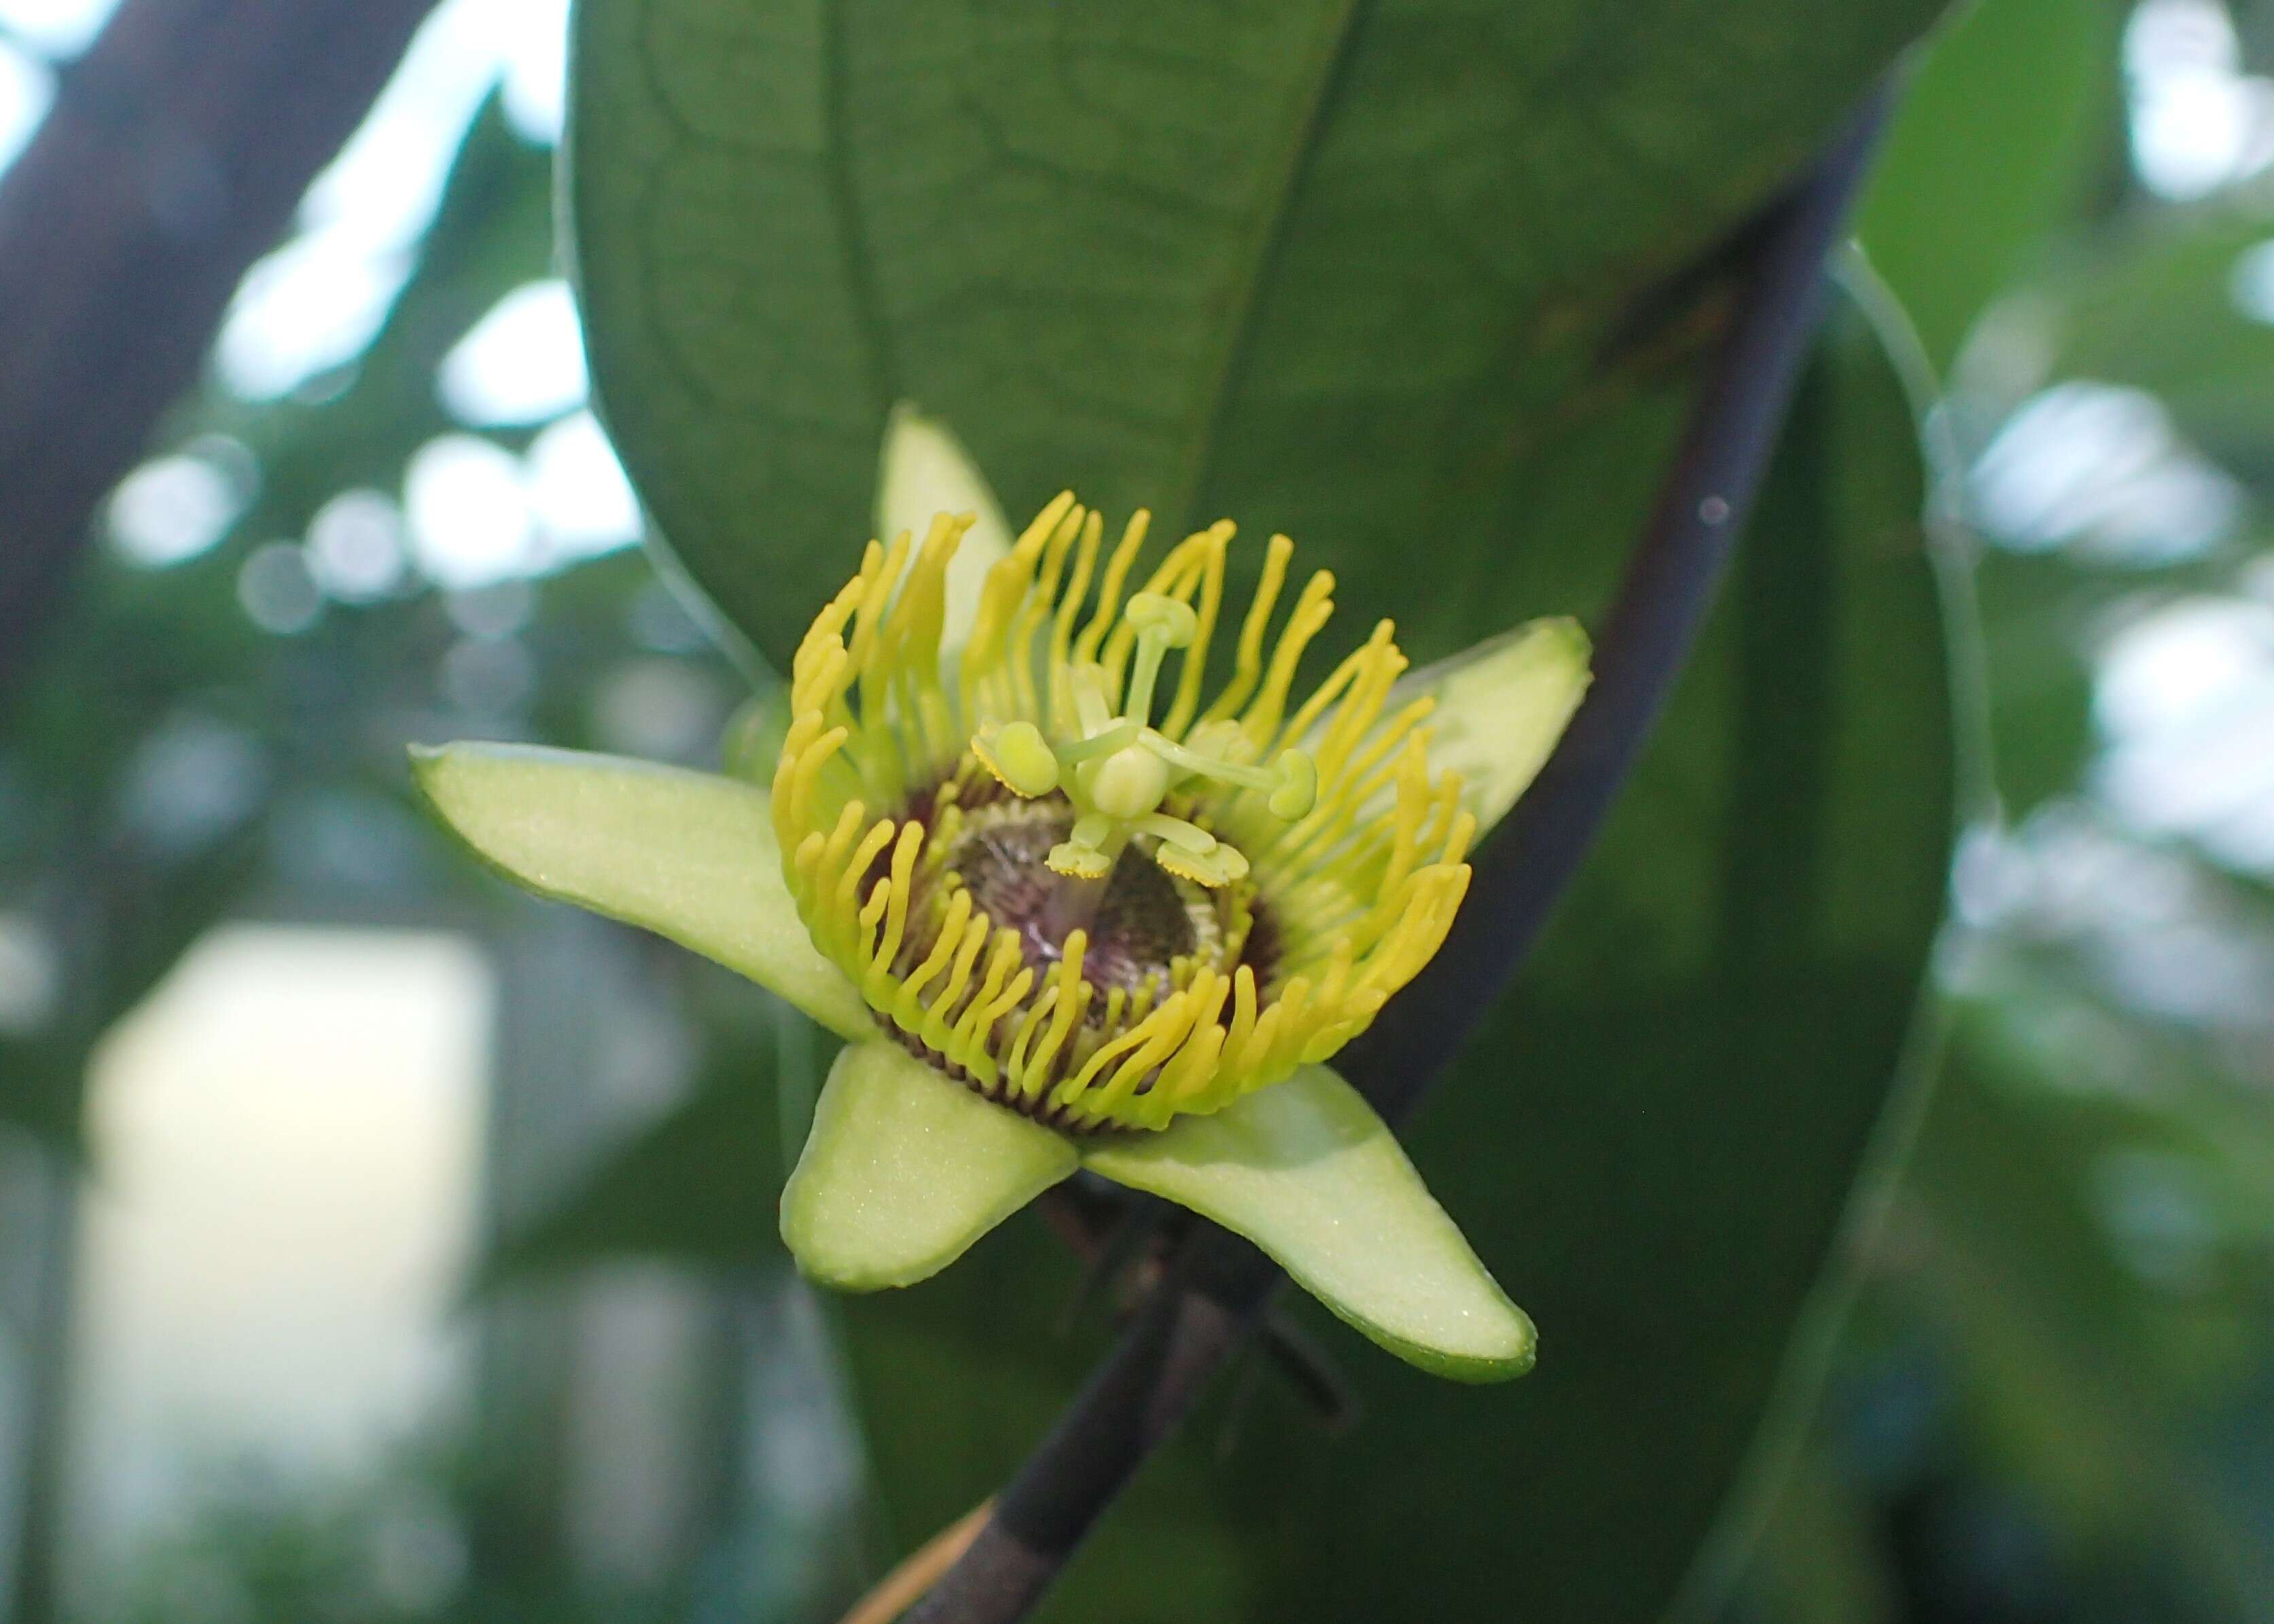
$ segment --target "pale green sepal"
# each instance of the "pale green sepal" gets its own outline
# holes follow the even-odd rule
[[[1011,550],[1012,535],[997,499],[967,450],[949,428],[903,400],[890,413],[881,455],[877,500],[877,535],[886,544],[905,530],[921,545],[936,514],[975,514],[975,522],[965,534],[946,574],[942,645],[950,655],[968,640],[987,572]]]
[[[1558,618],[1532,621],[1412,673],[1397,685],[1385,710],[1390,714],[1424,693],[1435,696],[1436,708],[1425,725],[1430,729],[1429,763],[1433,771],[1457,771],[1464,780],[1463,805],[1475,814],[1481,831],[1497,823],[1537,775],[1581,700],[1591,680],[1589,638],[1576,620]]]
[[[1536,1337],[1531,1320],[1509,1300],[1426,1186],[1389,1128],[1358,1093],[1329,1067],[1313,1064],[1209,1116],[1178,1116],[1163,1131],[1101,1136],[1081,1144],[1083,1164],[1096,1173],[1186,1206],[1255,1243],[1329,1309],[1387,1349],[1424,1369],[1465,1380],[1490,1381],[1522,1375],[1533,1363]]]
[[[1077,1154],[1066,1138],[1005,1108],[992,1104],[892,1042],[876,1039],[840,1050],[818,1100],[810,1133],[781,1199],[781,1232],[802,1274],[819,1283],[848,1291],[913,1284],[944,1268],[1003,1220],[1076,1169]]]
[[[837,1033],[853,1039],[874,1034],[875,1023],[853,983],[813,946],[784,882],[768,795],[730,779],[624,758],[517,745],[463,743],[412,751],[413,776],[446,822],[477,853],[526,888],[654,931],[757,981]]]

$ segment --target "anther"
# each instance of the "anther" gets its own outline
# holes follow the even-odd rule
[[[1276,817],[1291,822],[1307,816],[1316,802],[1318,775],[1314,760],[1305,752],[1291,748],[1282,751],[1275,763],[1274,772],[1276,783],[1267,800],[1268,809]]]
[[[1058,784],[1060,763],[1034,723],[1020,718],[996,727],[983,728],[971,741],[972,751],[994,777],[1020,796],[1032,799],[1050,793]]]

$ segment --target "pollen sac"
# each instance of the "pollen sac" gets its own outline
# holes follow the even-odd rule
[[[1283,750],[1276,765],[1276,781],[1266,804],[1273,816],[1290,822],[1303,817],[1315,806],[1318,787],[1316,765],[1309,756],[1299,750]]]
[[[983,729],[972,741],[972,751],[980,762],[1000,783],[1019,795],[1030,798],[1045,794],[1057,786],[1059,771],[1058,760],[1034,724],[1019,719],[997,729]]]
[[[1315,573],[1279,615],[1293,546],[1274,536],[1221,688],[1203,693],[1234,528],[1222,523],[1171,547],[1128,596],[1148,529],[1141,510],[1107,549],[1102,519],[1064,493],[1043,510],[989,575],[960,654],[943,658],[946,569],[968,522],[943,515],[923,539],[869,545],[860,572],[821,613],[794,657],[790,723],[773,782],[773,809],[787,881],[815,944],[847,971],[888,1034],[990,1100],[1068,1131],[1161,1128],[1178,1113],[1212,1111],[1341,1048],[1438,950],[1465,891],[1473,823],[1456,776],[1428,771],[1423,698],[1393,709],[1390,690],[1405,666],[1387,622],[1299,702],[1292,694],[1299,663],[1331,614],[1331,575]]]

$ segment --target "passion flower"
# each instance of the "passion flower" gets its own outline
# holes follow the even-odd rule
[[[1251,1238],[1338,1314],[1414,1363],[1468,1380],[1499,1379],[1529,1368],[1534,1337],[1370,1107],[1326,1064],[1435,953],[1467,885],[1466,850],[1538,770],[1586,684],[1585,639],[1566,620],[1520,628],[1438,669],[1408,675],[1387,621],[1299,699],[1298,668],[1331,613],[1331,576],[1310,575],[1274,633],[1294,549],[1275,536],[1235,633],[1224,603],[1231,523],[1187,537],[1140,576],[1148,523],[1139,513],[1107,549],[1103,520],[1063,494],[989,568],[967,628],[952,624],[950,568],[971,520],[941,515],[922,538],[870,545],[854,579],[820,613],[793,663],[787,728],[767,792],[733,778],[524,747],[458,745],[418,755],[418,780],[446,820],[479,854],[531,888],[653,929],[753,977],[847,1039],[816,1106],[813,1127],[783,1194],[782,1232],[807,1275],[845,1289],[905,1284],[933,1274],[1033,1197],[1081,1168],[1183,1204]],[[1211,691],[1211,654],[1220,630],[1231,644]]]

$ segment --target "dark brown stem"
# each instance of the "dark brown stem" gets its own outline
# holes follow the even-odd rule
[[[1843,133],[1807,180],[1768,213],[1748,239],[1737,307],[1693,402],[1688,425],[1599,642],[1594,685],[1544,772],[1480,853],[1469,901],[1438,959],[1337,1063],[1393,1124],[1407,1116],[1455,1056],[1539,936],[1645,741],[1702,624],[1766,466],[1821,307],[1822,265],[1863,178],[1886,102],[1882,93]],[[908,1616],[909,1624],[1007,1624],[1026,1615],[1148,1454],[1173,1431],[1284,1280],[1254,1247],[1211,1226],[1198,1227],[1111,1353],[998,1498],[996,1511],[963,1555]]]
[[[87,53],[62,71],[56,102],[39,132],[0,180],[0,689],[5,689],[65,592],[99,502],[143,452],[162,412],[194,382],[229,300],[247,267],[279,240],[307,185],[360,121],[434,0],[125,0]]]

